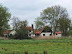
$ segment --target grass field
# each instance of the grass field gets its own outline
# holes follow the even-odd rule
[[[43,54],[44,49],[45,50],[49,53],[47,54],[72,54],[72,39],[66,39],[68,38],[64,39],[58,39],[44,40],[0,40],[0,54],[14,54],[12,53],[17,54],[24,54],[25,51],[28,51],[29,53],[30,54],[34,54],[36,52],[40,53],[38,54]]]

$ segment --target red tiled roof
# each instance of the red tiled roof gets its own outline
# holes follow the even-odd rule
[[[35,34],[40,34],[42,32],[35,32]]]
[[[36,34],[40,34],[42,30],[40,29],[34,29],[34,33]]]
[[[45,27],[42,29],[34,29],[34,33],[37,34],[41,34],[41,33],[44,29],[46,27],[48,26],[43,26]],[[50,26],[49,28],[51,28]]]
[[[62,32],[55,32],[55,34],[62,34]]]
[[[32,27],[28,27],[26,28],[31,28],[32,30]]]
[[[25,27],[31,30],[33,30],[33,28],[31,27]]]
[[[10,31],[11,30],[7,30],[2,33],[7,34],[10,32]]]

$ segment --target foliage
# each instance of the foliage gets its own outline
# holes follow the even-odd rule
[[[21,29],[17,30],[17,34],[15,35],[16,37],[14,38],[19,39],[24,39],[28,37],[28,30],[25,28],[19,28]]]
[[[9,11],[8,13],[8,8],[4,7],[1,5],[0,6],[0,36],[5,30],[9,29],[9,25],[8,22],[10,18],[11,15]]]
[[[68,28],[70,28],[70,25],[71,21],[67,18],[60,18],[58,21],[58,25],[60,29],[60,31],[62,31],[64,36],[68,35],[68,34],[67,31],[68,33]]]
[[[8,34],[8,37],[11,39],[13,39],[17,36],[10,34]]]
[[[13,17],[12,20],[12,25],[14,30],[18,30],[20,26],[20,21],[18,17]]]
[[[72,36],[72,30],[71,30],[67,33],[70,33],[68,34]]]
[[[41,21],[40,20],[39,18],[36,18],[35,25],[36,29],[42,29],[43,28],[45,24]]]
[[[46,32],[52,32],[51,28],[47,26],[46,25],[43,31]]]
[[[19,25],[16,29],[16,34],[14,36],[15,39],[28,39],[29,38],[28,35],[28,29],[26,28],[28,24],[27,20],[23,21],[16,22],[17,25]]]
[[[66,9],[60,6],[51,6],[53,7],[48,7],[48,8],[43,10],[43,13],[42,11],[40,16],[43,22],[44,20],[45,23],[49,23],[53,29],[53,31],[55,31],[57,26],[57,20],[59,20],[61,18],[68,18],[68,14]]]

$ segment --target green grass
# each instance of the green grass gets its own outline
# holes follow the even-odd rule
[[[34,54],[36,52],[40,53],[38,54],[43,54],[44,49],[45,50],[50,54],[72,54],[72,39],[64,38],[66,39],[58,39],[44,40],[33,40],[35,39],[29,40],[0,40],[0,54],[13,54],[11,53],[20,54],[24,54],[25,51],[28,51],[29,53],[30,54]],[[6,50],[6,51],[5,52],[5,50]]]

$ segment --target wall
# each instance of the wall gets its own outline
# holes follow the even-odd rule
[[[9,35],[11,34],[14,35],[16,34],[16,31],[14,30],[10,32]]]
[[[4,34],[4,37],[8,37],[8,34]]]
[[[58,35],[55,34],[56,37],[61,37],[63,35],[61,34],[56,34]]]
[[[35,37],[35,33],[34,35],[32,30],[31,32],[29,32],[28,36],[32,38]],[[29,34],[30,34],[30,35],[29,36]]]
[[[32,34],[29,36],[29,34],[27,35],[30,37],[32,38],[35,37],[35,34]]]
[[[39,35],[42,36],[43,36],[44,33],[45,35],[46,36],[50,36],[51,32],[43,32]]]

